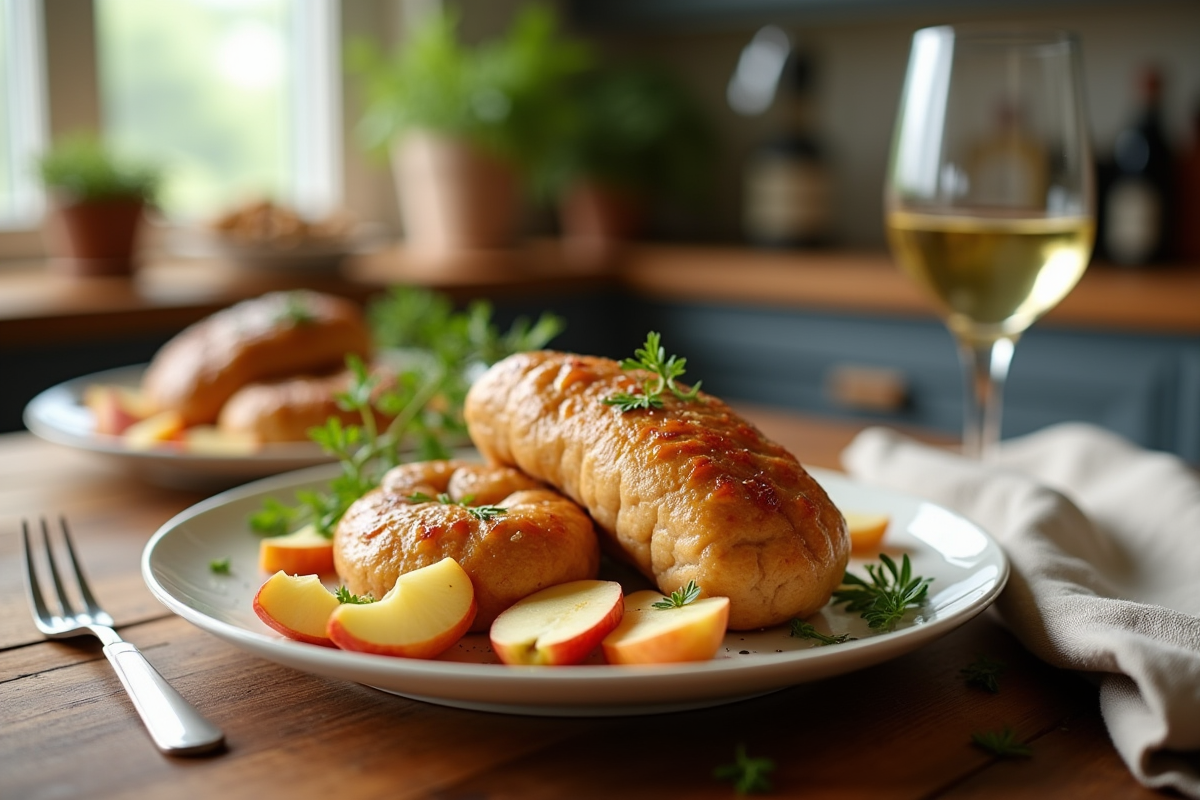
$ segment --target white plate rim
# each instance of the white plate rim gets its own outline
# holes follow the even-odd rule
[[[189,523],[202,525],[205,516],[310,483],[330,474],[330,464],[267,478],[218,494],[181,512],[159,528],[142,552],[142,576],[154,596],[175,614],[247,652],[310,673],[362,683],[402,695],[439,704],[506,713],[575,716],[657,713],[719,704],[871,666],[912,651],[947,634],[986,609],[1005,587],[1010,563],[996,541],[974,523],[922,498],[855,483],[840,473],[817,469],[809,470],[836,498],[837,492],[856,491],[875,497],[881,507],[900,506],[936,510],[940,517],[983,539],[978,567],[991,573],[969,596],[952,600],[944,615],[907,624],[894,631],[833,646],[786,652],[749,654],[701,663],[639,667],[601,665],[562,667],[506,667],[501,665],[406,659],[347,652],[286,640],[259,623],[261,631],[222,620],[174,593],[163,581],[159,553],[172,536],[181,536]],[[267,576],[256,574],[259,584]]]

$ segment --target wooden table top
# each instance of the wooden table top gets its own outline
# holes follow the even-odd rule
[[[670,715],[595,719],[521,717],[450,709],[393,696],[359,685],[302,673],[253,657],[173,616],[153,598],[139,575],[140,551],[157,528],[203,495],[152,487],[122,474],[101,458],[51,445],[24,433],[0,435],[0,775],[0,798],[353,798],[734,798],[733,786],[714,779],[713,768],[733,761],[736,748],[774,761],[772,796],[816,798],[1011,797],[1129,798],[1157,796],[1135,783],[1113,749],[1099,717],[1096,691],[1080,677],[1052,669],[1031,656],[987,613],[929,646],[880,666],[724,706]],[[97,643],[86,638],[45,642],[29,620],[20,562],[20,520],[66,514],[96,593],[115,618],[122,636],[137,645],[176,688],[227,733],[226,750],[194,759],[165,757],[154,748]],[[839,453],[859,426],[749,408],[748,415],[808,464],[837,468]],[[1034,749],[1028,759],[999,760],[970,745],[970,734],[1007,726]],[[965,685],[957,673],[981,653],[1007,662],[999,694]]]

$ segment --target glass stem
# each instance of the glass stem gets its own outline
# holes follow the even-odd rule
[[[994,455],[1001,437],[1002,407],[1003,393],[1015,345],[1015,338],[1000,338],[987,341],[960,339],[959,350],[966,380],[966,395],[963,443],[963,454],[971,458],[985,460]]]

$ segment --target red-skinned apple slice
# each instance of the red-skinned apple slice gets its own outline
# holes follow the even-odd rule
[[[363,605],[340,605],[330,616],[327,631],[329,638],[342,649],[385,655],[419,658],[434,658],[458,641],[472,625],[477,609],[473,587],[469,577],[455,560],[446,558],[439,562],[401,575],[392,590],[376,602]]]
[[[148,416],[144,402],[134,390],[121,386],[96,384],[86,387],[84,394],[84,403],[94,414],[94,433],[118,436],[123,434],[129,427]]]
[[[317,575],[291,575],[279,570],[260,587],[253,600],[254,611],[263,622],[286,637],[308,643],[332,647],[334,643],[326,633],[329,618],[340,602],[321,582]]]
[[[603,640],[602,646],[606,661],[611,664],[648,664],[711,660],[722,645],[728,621],[729,599],[724,597],[712,597],[696,600],[681,606],[669,608],[655,608],[654,604],[665,600],[660,593],[648,590],[634,593],[625,598],[624,618],[619,626]]]
[[[321,534],[311,525],[305,525],[292,533],[263,539],[260,543],[259,565],[262,572],[272,573],[280,570],[294,575],[325,574],[334,572],[333,549],[332,539]]]
[[[620,622],[624,609],[621,585],[613,581],[581,580],[549,587],[524,598],[500,614],[490,628],[490,638],[493,651],[503,663],[513,665],[567,665],[582,662]]]

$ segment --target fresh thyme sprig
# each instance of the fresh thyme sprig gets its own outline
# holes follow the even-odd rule
[[[831,635],[822,634],[811,624],[799,619],[791,619],[790,624],[790,636],[798,638],[813,640],[820,646],[839,644],[852,640],[849,634]]]
[[[1001,731],[976,732],[971,735],[972,743],[996,756],[1003,758],[1028,757],[1032,756],[1032,748],[1019,740],[1011,727],[1006,725]]]
[[[439,493],[436,498],[420,492],[407,496],[409,500],[416,503],[432,502],[436,501],[445,505],[456,505],[460,506],[477,519],[485,522],[490,521],[496,517],[507,513],[507,508],[492,505],[472,506],[473,496],[469,496],[457,501],[453,500],[448,493]]]
[[[692,580],[679,589],[672,592],[669,598],[665,598],[652,604],[652,607],[658,609],[669,609],[681,607],[691,603],[697,599],[702,589]]]
[[[461,407],[476,371],[512,353],[542,347],[563,329],[561,319],[545,314],[533,325],[520,319],[503,335],[491,323],[492,306],[481,301],[471,305],[465,312],[456,312],[448,298],[422,290],[396,286],[389,295],[367,307],[376,346],[385,350],[405,350],[412,365],[386,380],[353,355],[346,360],[351,372],[351,386],[337,397],[338,406],[360,420],[352,425],[332,416],[324,425],[309,430],[309,437],[337,460],[342,468],[323,490],[297,491],[292,506],[271,497],[250,518],[250,528],[263,535],[281,535],[310,520],[318,532],[330,537],[342,515],[353,502],[379,484],[382,474],[402,461],[401,452],[412,448],[415,460],[450,457],[446,439],[466,434]],[[499,514],[495,507],[481,507],[471,512],[484,520]]]
[[[352,593],[343,585],[336,588],[335,595],[340,604],[364,605],[375,602],[375,598],[370,594],[362,595],[356,595]]]
[[[736,792],[740,795],[769,792],[773,787],[767,775],[776,768],[771,758],[752,758],[746,755],[745,745],[739,744],[736,749],[734,763],[722,765],[714,769],[713,774],[717,779],[733,781]]]
[[[870,578],[869,582],[846,571],[842,587],[833,593],[833,604],[848,603],[847,610],[860,613],[861,617],[867,621],[870,628],[892,630],[909,608],[919,606],[925,602],[928,586],[933,579],[912,576],[911,563],[906,553],[899,568],[887,554],[879,554],[883,566],[868,564],[865,568]]]
[[[654,376],[643,381],[640,393],[620,392],[602,400],[603,404],[615,406],[621,413],[637,409],[663,408],[663,391],[669,390],[677,399],[689,401],[697,398],[701,382],[696,382],[690,391],[684,392],[675,383],[675,379],[684,374],[687,359],[674,356],[667,357],[658,332],[650,331],[642,348],[635,350],[636,359],[626,358],[621,363],[621,369],[643,369],[652,372]]]
[[[1006,663],[981,654],[970,664],[958,672],[967,684],[977,687],[994,694],[999,692],[999,686],[998,679],[1006,667]]]

